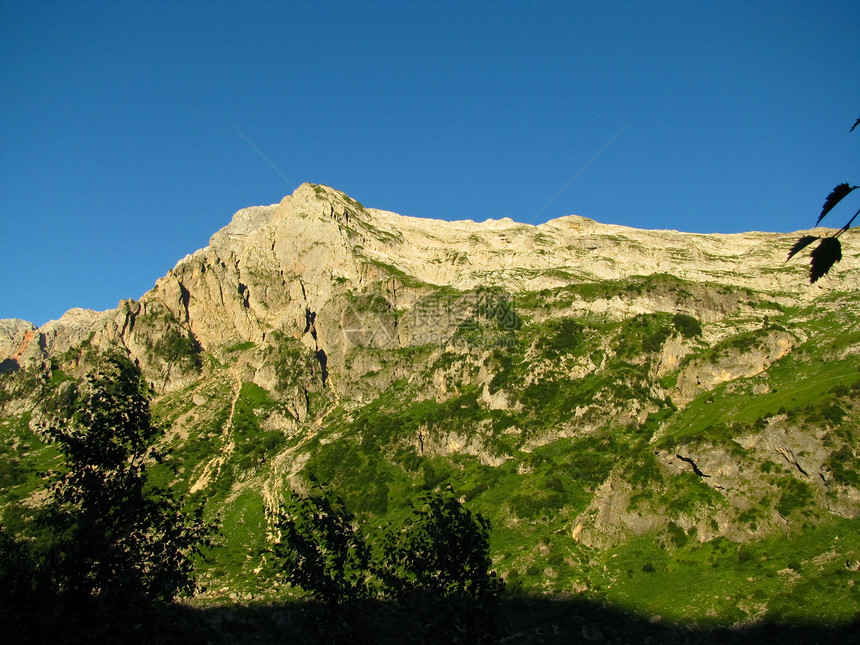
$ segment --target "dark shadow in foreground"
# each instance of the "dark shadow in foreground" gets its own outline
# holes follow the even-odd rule
[[[7,643],[171,643],[194,644],[295,643],[328,645],[335,643],[412,645],[462,643],[501,643],[508,644],[571,643],[731,644],[738,643],[775,644],[838,644],[860,643],[860,622],[838,626],[765,623],[738,628],[676,625],[581,600],[532,597],[505,597],[492,607],[464,599],[434,600],[425,597],[398,603],[364,599],[333,607],[311,601],[197,608],[179,604],[140,606],[118,610],[99,609],[62,615],[43,606],[32,611],[11,613],[8,607],[0,609],[0,631]]]

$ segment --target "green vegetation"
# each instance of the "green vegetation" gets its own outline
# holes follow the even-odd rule
[[[494,599],[505,586],[492,567],[489,551],[490,522],[478,513],[474,515],[460,503],[449,486],[444,492],[427,492],[420,497],[410,516],[402,526],[388,529],[377,566],[384,593],[398,598],[423,597],[445,598],[454,595],[462,595],[485,601]]]
[[[366,596],[369,592],[369,550],[353,522],[353,518],[340,499],[326,490],[318,487],[313,496],[303,497],[289,490],[285,503],[278,511],[274,525],[280,536],[272,548],[277,560],[277,566],[283,569],[287,581],[310,592],[317,598],[331,605],[337,605],[349,600]]]
[[[670,441],[696,441],[704,438],[703,432],[720,427],[737,429],[734,436],[747,430],[761,420],[784,414],[805,418],[817,425],[826,420],[827,413],[832,418],[839,417],[839,412],[823,413],[820,405],[822,401],[832,400],[831,388],[838,386],[849,387],[860,380],[860,359],[854,357],[826,362],[803,359],[790,355],[773,364],[768,373],[769,391],[752,397],[748,390],[720,385],[709,394],[698,397],[669,421],[662,441],[668,446]],[[730,435],[722,432],[710,438],[732,439]]]
[[[30,412],[17,417],[6,417],[0,421],[0,434],[3,438],[2,452],[0,452],[0,503],[3,507],[0,522],[13,532],[19,532],[27,522],[32,519],[33,509],[21,506],[21,502],[45,486],[44,473],[60,468],[61,454],[56,444],[47,443],[30,428],[32,418]]]
[[[343,500],[324,487],[314,483],[312,495],[302,496],[290,491],[272,521],[279,536],[273,547],[277,567],[283,570],[288,581],[330,605],[378,594],[403,600],[417,596],[441,599],[453,595],[466,595],[476,599],[493,599],[504,586],[496,573],[490,570],[489,545],[490,523],[479,514],[473,516],[456,498],[450,488],[442,492],[424,492],[401,527],[388,526],[375,554],[371,551]]]
[[[259,466],[284,446],[286,439],[282,431],[276,430],[262,430],[259,420],[259,411],[273,409],[274,403],[264,389],[252,383],[243,383],[235,403],[232,421],[236,456],[235,466],[242,471]]]
[[[685,314],[678,313],[673,316],[672,321],[675,328],[684,338],[694,338],[702,335],[702,328],[700,322],[695,318]]]
[[[806,511],[813,500],[812,490],[808,484],[793,477],[785,477],[780,482],[781,493],[776,507],[779,513],[785,517],[789,516],[792,512],[800,510]]]
[[[195,577],[192,556],[207,545],[212,528],[199,518],[186,515],[179,500],[168,491],[154,486],[148,477],[146,459],[159,430],[151,421],[148,402],[141,388],[139,369],[123,359],[108,359],[101,373],[82,385],[80,391],[64,400],[55,423],[45,429],[63,456],[63,468],[52,476],[48,499],[31,520],[17,526],[13,536],[0,529],[0,548],[5,553],[0,568],[4,625],[17,611],[31,617],[38,608],[41,623],[35,630],[79,621],[81,615],[108,615],[154,601],[169,601],[179,594],[195,591]]]
[[[339,330],[316,325],[329,367],[299,339],[272,329],[262,343],[236,342],[219,354],[225,365],[199,352],[206,369],[153,402],[153,416],[167,432],[152,437],[159,454],[146,453],[147,485],[170,494],[221,527],[206,560],[193,560],[202,596],[193,601],[197,607],[280,607],[289,617],[291,637],[324,643],[326,630],[353,628],[386,640],[405,619],[469,631],[457,615],[415,600],[445,587],[470,595],[440,560],[451,545],[434,552],[425,539],[439,523],[474,528],[476,549],[453,569],[494,570],[505,580],[511,619],[526,622],[539,614],[556,625],[614,607],[620,612],[600,625],[607,637],[627,619],[641,632],[674,639],[669,624],[695,629],[774,622],[846,624],[860,613],[855,580],[860,547],[850,505],[860,483],[860,366],[856,292],[829,292],[808,306],[777,305],[780,294],[759,294],[656,275],[510,295],[499,289],[460,291],[423,285],[395,300],[383,287],[337,294],[331,308],[377,318],[398,342],[337,345]],[[43,368],[0,376],[0,503],[3,507],[0,549],[8,555],[10,585],[29,576],[20,542],[37,514],[47,471],[65,469],[61,446],[30,426],[40,415],[22,403],[34,391],[58,410],[77,388],[82,349]],[[751,376],[732,374],[736,362],[776,342],[786,343],[787,354]],[[666,311],[624,315],[607,312],[600,300],[617,298],[637,313],[649,302],[673,303]],[[176,340],[158,347],[158,358],[187,369],[191,361]],[[312,490],[309,498],[289,492],[291,482],[326,481],[339,496]],[[161,315],[147,323],[165,338],[180,326]],[[696,369],[725,375],[690,389],[690,373]],[[724,312],[690,315],[715,298]],[[419,324],[438,333],[439,343],[417,336]],[[338,628],[323,606],[337,603]],[[579,622],[567,640],[583,636]],[[550,607],[565,607],[569,615],[554,614]],[[432,493],[450,487],[460,495]]]
[[[811,527],[787,537],[776,536],[740,545],[725,539],[717,539],[701,543],[688,540],[683,548],[666,549],[654,536],[643,536],[599,555],[591,568],[590,585],[599,586],[604,600],[646,616],[658,614],[667,620],[703,626],[756,620],[777,620],[822,625],[846,623],[856,619],[858,595],[852,583],[857,574],[851,570],[860,548],[859,520],[841,520],[821,527]],[[705,606],[713,611],[711,615],[702,610]]]
[[[646,276],[638,276],[617,280],[607,280],[596,282],[572,282],[562,287],[521,294],[517,298],[517,305],[524,308],[565,307],[578,300],[590,302],[598,300],[608,300],[615,297],[628,298],[642,296],[670,295],[682,302],[686,302],[697,290],[697,284],[668,274],[653,274]],[[554,275],[553,271],[543,273]]]
[[[148,312],[137,317],[135,324],[141,330],[150,330],[155,340],[149,349],[150,355],[168,363],[176,364],[187,370],[200,371],[202,366],[201,347],[189,329],[183,328],[170,311],[159,305],[153,305]]]
[[[582,346],[584,339],[584,326],[578,321],[571,318],[564,318],[551,321],[545,326],[545,331],[537,338],[537,345],[541,350],[543,355],[549,358],[558,358],[564,355],[572,355]]]
[[[256,343],[252,341],[241,341],[229,346],[224,350],[228,353],[241,352],[246,351],[252,349],[256,347]]]
[[[200,357],[200,347],[190,331],[184,334],[173,327],[169,327],[167,332],[157,340],[153,348],[154,353],[170,363],[185,361],[199,371],[202,364]]]
[[[324,487],[316,485],[310,496],[288,492],[286,501],[275,514],[273,523],[279,537],[273,546],[274,564],[291,584],[301,588],[336,611],[332,613],[355,629],[355,625],[366,626],[374,616],[376,608],[368,612],[367,599],[392,599],[409,612],[409,622],[422,630],[421,642],[455,642],[461,638],[471,642],[493,642],[497,636],[497,598],[505,585],[493,570],[489,552],[490,523],[479,514],[474,515],[459,502],[450,489],[440,492],[425,492],[401,525],[387,527],[376,548],[371,549],[342,500]],[[353,615],[352,609],[358,601],[364,601],[361,616]],[[374,640],[379,640],[379,626],[374,626]],[[331,627],[323,631],[331,636]],[[417,618],[423,614],[433,619]]]

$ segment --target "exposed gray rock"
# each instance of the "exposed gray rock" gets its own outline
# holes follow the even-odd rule
[[[18,319],[2,319],[0,323],[0,362],[0,372],[18,369],[20,360],[35,335],[35,327],[32,323]]]
[[[757,339],[755,346],[744,348],[729,347],[707,360],[695,360],[681,371],[672,395],[673,402],[681,407],[703,392],[711,390],[723,383],[741,378],[746,378],[762,373],[772,364],[789,353],[796,344],[796,339],[790,333],[774,330]]]

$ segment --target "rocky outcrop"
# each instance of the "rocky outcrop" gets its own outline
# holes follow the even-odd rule
[[[36,335],[36,330],[34,324],[18,319],[0,320],[0,368],[0,372],[17,370],[19,366],[19,362]]]
[[[737,379],[750,377],[764,372],[771,364],[785,356],[792,350],[796,343],[796,338],[787,332],[774,330],[749,339],[747,343],[716,347],[707,358],[690,362],[679,374],[676,386],[671,394],[675,405],[682,406],[705,391],[709,391],[723,383]]]
[[[631,505],[631,499],[635,492],[634,487],[617,472],[613,472],[595,491],[591,502],[585,511],[575,519],[571,528],[571,535],[577,541],[592,548],[606,548],[623,543],[632,536],[639,535],[665,526],[666,520],[658,514],[637,512]]]

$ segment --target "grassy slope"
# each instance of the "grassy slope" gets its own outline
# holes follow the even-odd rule
[[[859,357],[833,358],[855,342],[854,334],[811,312],[790,312],[770,322],[801,330],[813,339],[767,371],[770,393],[754,397],[742,388],[721,386],[701,396],[680,412],[660,406],[635,381],[646,378],[646,366],[627,362],[639,345],[669,321],[660,314],[627,324],[588,322],[580,338],[562,338],[557,322],[525,325],[504,357],[506,370],[496,383],[515,390],[529,370],[517,367],[539,351],[552,358],[598,352],[596,341],[614,333],[623,340],[603,371],[574,384],[547,378],[544,386],[521,389],[528,405],[518,412],[492,411],[478,401],[478,388],[464,384],[444,404],[415,400],[415,385],[401,381],[359,411],[332,414],[328,425],[303,447],[311,457],[302,471],[329,482],[361,517],[368,533],[397,518],[424,487],[451,484],[474,510],[493,519],[492,549],[498,566],[514,590],[554,593],[584,592],[587,596],[647,614],[660,614],[668,620],[704,624],[766,619],[849,621],[859,613],[855,574],[845,563],[860,558],[856,521],[818,515],[819,527],[796,522],[786,534],[770,535],[744,545],[723,539],[701,543],[674,523],[604,552],[585,548],[571,537],[573,522],[590,501],[594,491],[618,464],[628,480],[649,484],[648,468],[659,470],[649,459],[651,435],[662,425],[661,439],[685,443],[726,427],[748,426],[779,412],[805,411],[807,417],[836,400],[835,386],[852,387],[858,380]],[[581,436],[560,439],[528,452],[521,452],[527,433],[563,420],[574,407],[614,388],[619,399],[631,393],[658,407],[652,423],[640,427],[606,425]],[[419,428],[430,436],[436,427],[466,435],[479,431],[491,437],[486,450],[512,456],[500,466],[486,466],[476,455],[418,456],[414,438]],[[663,492],[688,511],[697,507],[690,500],[708,501],[717,495],[691,475],[664,476]],[[441,355],[435,367],[469,371],[468,357]],[[236,511],[225,513],[225,534],[229,534]],[[249,504],[242,494],[226,506]],[[848,418],[848,436],[853,436],[855,420]],[[259,504],[255,513],[258,526],[263,507]],[[841,405],[852,410],[850,395]]]
[[[678,622],[731,624],[756,619],[845,622],[860,615],[854,563],[860,559],[857,522],[820,512],[794,517],[784,532],[761,535],[743,545],[721,538],[705,542],[667,517],[663,527],[606,550],[589,549],[572,538],[575,521],[591,502],[595,490],[613,472],[642,491],[642,512],[654,511],[657,498],[674,513],[709,514],[724,506],[721,496],[691,474],[670,474],[655,461],[653,448],[709,442],[739,451],[732,431],[747,430],[779,413],[804,425],[830,428],[833,453],[857,443],[856,384],[860,379],[855,294],[834,295],[835,308],[771,312],[771,321],[809,340],[744,387],[721,385],[677,411],[660,396],[649,376],[654,354],[642,353],[678,333],[669,314],[646,315],[620,322],[594,318],[545,320],[547,313],[563,313],[573,301],[648,289],[639,283],[522,295],[517,302],[524,322],[519,329],[501,329],[485,319],[459,332],[474,351],[424,352],[436,358],[422,373],[394,381],[388,389],[356,411],[335,406],[319,427],[312,420],[293,435],[265,430],[268,415],[291,413],[257,385],[243,383],[228,427],[233,389],[230,371],[214,362],[206,380],[192,388],[208,397],[206,404],[191,405],[191,389],[161,398],[153,409],[169,425],[182,419],[187,431],[167,433],[168,463],[153,469],[153,477],[185,494],[204,473],[214,454],[223,458],[202,489],[187,498],[223,523],[220,545],[200,567],[209,595],[246,599],[284,594],[266,560],[266,509],[261,492],[280,453],[307,460],[300,472],[329,482],[357,514],[369,535],[401,517],[422,488],[451,484],[472,509],[493,520],[493,557],[513,591],[558,594],[582,593],[584,597]],[[3,419],[4,505],[24,497],[41,485],[39,473],[57,456],[26,429],[26,417]],[[425,442],[475,439],[477,454],[421,455],[416,438],[420,431]],[[514,409],[492,411],[482,400],[477,375],[482,364],[492,375],[490,393],[507,392]],[[449,399],[436,403],[426,386],[439,369],[449,376]],[[651,416],[643,425],[617,415],[632,406]],[[580,379],[570,379],[570,370],[588,360],[594,369]],[[847,413],[837,424],[821,418],[835,404]],[[391,351],[384,371],[400,364],[404,350]],[[752,385],[766,380],[770,391],[753,397]],[[576,406],[593,408],[580,419],[574,418]],[[16,521],[11,505],[4,513],[4,524]],[[669,289],[684,298],[683,286],[671,281]],[[782,471],[772,473],[775,487],[788,476]],[[856,458],[846,466],[849,476],[857,470]],[[699,342],[701,356],[711,350]],[[738,330],[750,325],[738,318]]]

